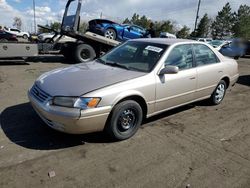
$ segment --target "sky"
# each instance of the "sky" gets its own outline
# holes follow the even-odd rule
[[[86,21],[100,17],[101,13],[103,18],[105,18],[120,22],[127,17],[131,18],[134,13],[137,13],[141,15],[145,15],[149,18],[155,21],[166,20],[166,19],[174,21],[180,26],[186,25],[191,28],[194,28],[195,18],[198,4],[198,0],[122,0],[82,0],[83,4],[81,14],[81,18]],[[8,27],[12,27],[14,17],[21,17],[23,24],[22,29],[31,32],[34,30],[33,13],[33,0],[0,0],[0,24]],[[67,0],[34,0],[36,9],[36,18],[37,24],[44,25],[56,21],[61,21],[64,10]],[[200,13],[200,18],[206,13],[211,17],[216,16],[218,12],[228,1],[235,12],[242,3],[250,6],[250,0],[201,0]]]

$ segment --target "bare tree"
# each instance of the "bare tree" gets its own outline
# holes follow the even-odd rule
[[[13,26],[20,30],[21,30],[22,25],[22,21],[20,17],[15,17],[14,19]]]

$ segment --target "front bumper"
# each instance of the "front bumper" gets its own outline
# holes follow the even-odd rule
[[[31,104],[36,112],[47,125],[52,128],[59,131],[71,134],[80,134],[96,132],[103,131],[108,117],[111,110],[110,106],[106,107],[102,107],[91,109],[83,110],[71,108],[67,108],[55,106],[51,106],[48,101],[44,103],[39,102],[34,98],[30,92],[28,92],[28,96]]]

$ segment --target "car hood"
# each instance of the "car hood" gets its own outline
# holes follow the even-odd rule
[[[80,64],[64,68],[57,69],[44,74],[37,79],[36,84],[38,87],[47,93],[52,96],[80,96],[87,93],[110,85],[124,81],[142,76],[146,74],[142,72],[130,71],[125,69],[113,67],[106,65],[93,61],[94,62]]]

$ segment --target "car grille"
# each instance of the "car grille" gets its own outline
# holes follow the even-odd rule
[[[51,99],[51,96],[42,90],[35,84],[35,86],[34,84],[30,91],[33,97],[39,101],[39,102],[43,103],[49,99],[50,97]]]

